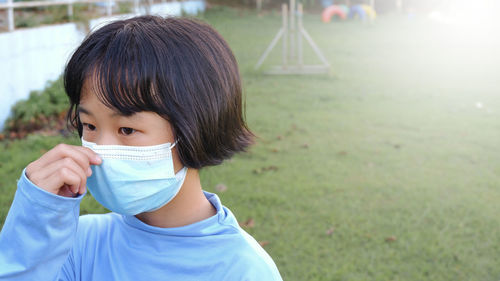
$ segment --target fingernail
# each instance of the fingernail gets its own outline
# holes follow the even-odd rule
[[[88,167],[87,172],[86,171],[87,177],[88,177],[92,175],[92,171],[90,167]]]
[[[95,156],[94,157],[94,161],[97,163],[101,163],[102,159],[97,155]]]

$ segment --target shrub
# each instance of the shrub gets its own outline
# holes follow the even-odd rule
[[[46,130],[57,131],[65,129],[65,117],[68,105],[68,99],[64,91],[62,79],[60,78],[56,80],[48,82],[44,90],[40,91],[32,91],[27,100],[22,100],[13,105],[10,116],[6,121],[4,131],[9,138],[21,138],[31,132],[38,130]]]

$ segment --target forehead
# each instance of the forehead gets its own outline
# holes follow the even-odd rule
[[[87,113],[94,108],[98,107],[100,111],[104,110],[105,111],[109,111],[115,113],[119,113],[118,110],[108,105],[105,99],[103,99],[101,93],[98,94],[100,88],[96,84],[95,80],[86,78],[84,81],[83,85],[81,89],[80,96],[79,108],[82,108],[78,112]]]
[[[90,98],[96,98],[94,91],[95,86],[92,85],[96,82],[90,81],[92,80],[87,78],[85,79],[80,92],[80,103],[85,102]]]
[[[151,102],[142,95],[138,94],[141,90],[136,90],[137,88],[134,83],[128,85],[129,79],[124,80],[117,80],[117,73],[110,76],[101,74],[97,71],[94,71],[92,75],[88,75],[83,81],[80,93],[79,105],[90,103],[99,103],[107,108],[107,109],[124,116],[129,116],[141,111],[155,111],[151,109]]]
[[[80,93],[80,99],[85,99],[87,95],[95,94],[101,102],[108,107],[124,115],[129,115],[143,111],[152,111],[164,115],[168,100],[163,97],[160,93],[157,78],[154,74],[154,71],[141,71],[135,68],[129,69],[123,66],[113,69],[103,63],[97,63],[87,75],[83,81]]]
[[[102,83],[94,77],[90,77],[85,79],[81,90],[79,108],[78,112],[96,116],[105,116],[104,115],[116,118],[117,117],[125,117],[131,120],[139,121],[148,124],[165,125],[165,121],[169,124],[166,118],[151,110],[143,109],[138,109],[123,111],[119,109],[124,107],[133,108],[133,97],[126,98],[122,100],[118,100],[113,94],[116,96],[117,92],[116,90],[111,96],[106,94],[108,91],[102,87]],[[123,101],[127,101],[131,103],[131,105],[124,104]],[[126,96],[126,93],[121,94]]]
[[[129,117],[137,114],[134,113],[130,114],[126,114],[121,112],[117,108],[110,105],[108,100],[103,97],[103,94],[95,80],[91,79],[85,79],[81,90],[80,97],[80,102],[78,108],[78,114],[83,113],[89,115],[100,115],[101,113],[112,117],[116,117],[120,116],[125,117]]]

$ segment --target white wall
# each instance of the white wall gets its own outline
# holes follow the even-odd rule
[[[84,37],[84,32],[79,30],[74,22],[69,24],[54,25],[18,30],[7,33],[0,33],[0,130],[3,130],[4,122],[10,113],[10,109],[16,101],[27,98],[32,90],[43,90],[47,81],[56,79],[60,76],[69,57]],[[170,2],[153,5],[151,10],[152,14],[179,16],[183,12],[187,14],[196,14],[205,10],[205,0],[191,0],[180,2]],[[90,22],[90,28],[92,29],[113,20],[134,15],[120,15],[113,17],[97,19]]]
[[[18,100],[28,98],[30,91],[43,89],[48,80],[53,80],[59,77],[69,56],[77,45],[84,38],[84,33],[78,30],[75,24],[70,23],[68,24],[46,26],[34,28],[18,30],[10,33],[0,33],[0,129],[3,128],[4,122],[9,115],[11,106]]]

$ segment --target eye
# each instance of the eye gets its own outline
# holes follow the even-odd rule
[[[119,130],[120,133],[124,135],[130,135],[137,131],[136,130],[128,127],[121,127]]]
[[[88,123],[82,123],[83,129],[86,130],[93,131],[97,128],[93,125]]]

